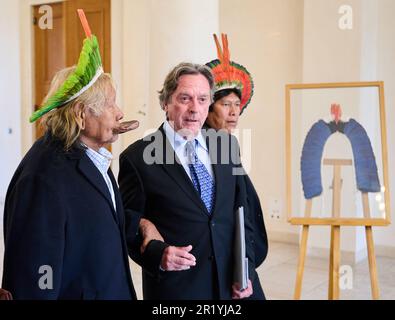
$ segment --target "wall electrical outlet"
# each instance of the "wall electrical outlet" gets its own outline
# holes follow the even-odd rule
[[[281,201],[277,198],[271,198],[270,200],[269,198],[268,206],[269,216],[271,220],[280,220],[282,216],[282,206]]]

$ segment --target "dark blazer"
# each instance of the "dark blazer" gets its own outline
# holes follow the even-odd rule
[[[250,219],[253,224],[254,235],[253,240],[253,244],[255,256],[255,267],[258,268],[262,264],[266,257],[268,252],[268,242],[266,230],[264,222],[263,213],[258,195],[249,176],[246,173],[244,176],[245,188],[248,206],[246,211],[251,215]],[[203,128],[207,130],[212,128],[206,122]]]
[[[262,209],[258,195],[248,175],[245,175],[246,191],[247,193],[248,209],[252,215],[251,220],[252,218],[254,230],[254,242],[255,262],[255,266],[258,267],[262,264],[266,257],[268,252],[268,242],[266,230],[264,222]]]
[[[268,250],[268,244],[265,226],[261,207],[259,198],[253,185],[248,175],[245,175],[244,178],[247,201],[247,214],[249,215],[252,222],[253,230],[253,242],[252,246],[254,250],[255,262],[255,268],[259,267],[262,263],[266,257]],[[262,300],[266,299],[258,275],[255,270],[255,275],[253,283],[253,295],[248,299],[253,300]]]
[[[215,204],[213,214],[209,214],[182,165],[167,160],[177,158],[161,126],[157,132],[131,145],[121,154],[120,163],[119,184],[125,208],[141,212],[154,223],[166,242],[152,241],[146,250],[143,256],[139,256],[139,250],[130,253],[134,260],[143,266],[143,294],[145,299],[231,299],[233,276],[233,248],[235,208],[239,205],[245,205],[246,200],[240,198],[241,192],[240,176],[232,175],[232,169],[238,167],[236,163],[222,163],[220,150],[223,143],[219,138],[217,150],[207,138],[208,146],[214,172],[216,188]],[[182,246],[193,245],[192,253],[196,258],[197,265],[188,270],[164,272],[159,270],[162,254],[167,245]],[[246,231],[247,251],[252,273],[254,257],[251,245],[252,228],[249,219],[245,222],[248,226]],[[226,134],[227,141],[233,144],[232,151],[238,156],[238,146],[235,138]],[[150,164],[151,157],[156,158],[158,163]]]
[[[246,173],[243,177],[245,187],[242,189],[245,190],[247,202],[247,206],[245,209],[245,213],[249,215],[253,230],[252,245],[254,252],[255,261],[254,262],[255,268],[257,268],[262,264],[266,257],[268,252],[268,242],[266,230],[263,217],[263,213],[258,195],[249,176]],[[253,295],[248,298],[251,300],[261,300],[266,299],[257,273],[254,269],[254,274],[252,283],[253,285]],[[212,129],[206,122],[203,128],[207,130]]]
[[[12,179],[7,192],[4,215],[4,227],[5,249],[3,279],[2,287],[10,291],[15,299],[136,299],[130,272],[124,230],[124,213],[121,198],[111,171],[109,173],[114,187],[117,211],[113,206],[110,194],[103,178],[98,170],[82,149],[73,149],[69,152],[64,152],[61,143],[47,135],[35,143],[21,162]],[[50,289],[40,289],[39,284],[40,280],[48,284]],[[51,275],[48,269],[40,270],[40,266],[50,266],[52,270],[52,281],[48,279]],[[130,230],[128,234],[136,234],[137,224],[134,231]],[[131,222],[129,228],[133,229]]]

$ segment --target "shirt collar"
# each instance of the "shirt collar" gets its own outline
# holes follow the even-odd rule
[[[164,131],[174,150],[176,150],[181,147],[184,147],[187,142],[187,140],[185,139],[175,131],[168,121],[165,121],[163,127]],[[198,134],[195,138],[198,142],[199,146],[203,148],[204,150],[208,152],[208,150],[206,142],[200,130]]]
[[[107,150],[106,148],[102,147],[97,151],[96,151],[91,148],[90,148],[84,144],[82,144],[86,149],[86,153],[88,156],[93,162],[98,169],[103,172],[107,172],[111,164],[113,157],[112,153]]]

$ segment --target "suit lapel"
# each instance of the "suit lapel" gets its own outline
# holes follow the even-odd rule
[[[162,167],[166,172],[179,186],[188,196],[190,198],[207,213],[208,213],[206,208],[191,180],[181,164],[175,152],[167,138],[162,125],[159,129],[162,135],[163,139],[163,162]]]
[[[118,187],[117,183],[111,169],[109,169],[108,174],[112,183],[114,191],[116,206],[117,216],[120,226],[123,227],[124,221],[123,207],[123,203],[121,197]]]
[[[117,221],[116,213],[113,204],[110,193],[108,189],[107,185],[98,169],[95,166],[85,153],[80,159],[78,164],[78,168],[83,175],[102,196],[106,199],[109,204],[111,208],[114,219]]]

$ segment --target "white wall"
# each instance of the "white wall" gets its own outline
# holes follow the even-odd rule
[[[393,40],[395,5],[394,1],[379,0],[375,1],[365,0],[351,0],[346,2],[353,9],[353,28],[349,30],[341,30],[337,25],[341,16],[338,12],[340,6],[346,4],[341,0],[304,0],[304,14],[303,83],[316,82],[385,81],[387,108],[387,133],[390,158],[394,159],[394,141],[390,134],[394,132],[394,123],[391,119],[394,115],[392,106],[394,102],[394,78],[395,52]],[[342,249],[355,253],[357,259],[366,254],[366,248],[364,232],[364,228],[343,228],[341,235]],[[329,228],[321,227],[315,227],[311,229],[310,246],[314,248],[328,248],[329,234]],[[376,227],[374,235],[378,246],[395,247],[394,226],[384,228]],[[361,116],[372,120],[371,105],[366,96],[361,96]],[[390,172],[390,183],[393,184],[394,174]],[[378,161],[382,158],[378,156]]]
[[[265,219],[270,239],[287,240],[286,234],[297,232],[299,228],[288,224],[284,213],[286,200],[285,189],[285,99],[285,85],[289,83],[298,83],[302,81],[303,18],[303,2],[299,0],[221,0],[220,5],[220,31],[228,34],[231,54],[231,59],[242,64],[251,72],[255,84],[254,95],[250,104],[241,117],[239,129],[252,129],[252,169],[250,175],[257,191],[260,196],[265,213],[268,213],[275,200],[279,200],[283,215],[279,221],[270,219],[268,214]]]
[[[325,1],[327,0],[304,0],[304,36],[303,59],[303,83],[310,83],[337,82],[351,82],[360,80],[361,54],[361,20],[357,18],[361,16],[362,9],[360,0],[352,0],[347,2],[353,10],[354,18],[352,30],[343,30],[338,27],[339,20],[341,16],[338,12],[339,8],[345,3],[341,0]],[[310,229],[309,240],[308,244],[310,249],[323,248],[329,248],[330,240],[330,228],[326,226],[325,227],[315,226]],[[343,228],[341,231],[341,243],[342,249],[351,252],[355,252],[356,244],[356,228]],[[342,201],[350,201],[348,197],[343,197]]]
[[[0,0],[0,42],[4,45],[0,53],[0,147],[1,151],[0,164],[0,228],[3,221],[3,202],[9,182],[21,158],[21,115],[20,110],[21,106],[20,93],[20,54],[19,31],[19,6],[18,1],[14,1]]]
[[[252,128],[252,151],[253,157],[251,177],[260,196],[266,213],[270,211],[274,199],[280,200],[281,208],[285,210],[284,84],[289,83],[339,82],[377,80],[385,80],[386,91],[389,156],[389,164],[394,157],[394,128],[393,122],[394,112],[391,107],[394,103],[394,83],[395,51],[393,39],[395,4],[392,0],[351,0],[346,3],[341,0],[313,0],[295,1],[221,0],[220,5],[220,31],[228,33],[230,42],[231,59],[245,65],[253,75],[255,83],[255,94],[250,105],[240,119],[240,128]],[[363,228],[344,228],[341,236],[343,249],[358,254],[365,246]],[[283,234],[283,240],[296,239],[291,235],[300,229],[290,226],[283,217],[279,222],[273,221],[266,214],[266,223],[269,230],[269,238],[280,240],[279,234]],[[311,248],[329,248],[329,227],[313,227],[311,231],[309,242]],[[340,5],[349,4],[353,10],[353,30],[341,30],[338,26]],[[395,243],[393,227],[375,228],[376,244],[390,246]],[[390,170],[390,184],[394,184],[394,173]]]
[[[123,144],[125,148],[137,139],[142,137],[146,130],[156,130],[165,118],[165,113],[160,109],[157,91],[161,89],[165,76],[174,66],[183,61],[199,63],[204,63],[211,59],[215,50],[211,34],[218,32],[218,0],[206,0],[199,1],[191,0],[174,0],[170,1],[152,0],[148,1],[142,0],[123,1],[123,36],[124,40],[123,57],[124,66],[123,73],[123,98],[125,118],[139,120],[141,124],[140,129],[122,136]]]
[[[394,168],[395,158],[395,43],[394,39],[395,21],[395,1],[389,0],[379,0],[378,13],[379,17],[378,22],[378,66],[377,71],[378,79],[383,80],[385,85],[385,94],[387,125],[387,135],[389,150],[389,176],[390,190],[392,195],[391,200],[391,211],[392,223],[389,227],[381,228],[380,227],[374,228],[374,236],[376,245],[395,248],[395,172]],[[395,249],[389,253],[395,254]]]

